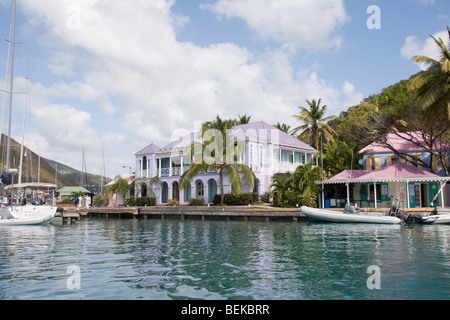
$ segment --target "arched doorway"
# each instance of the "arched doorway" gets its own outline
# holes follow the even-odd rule
[[[184,202],[189,202],[189,200],[191,197],[191,184],[189,184],[184,190]]]
[[[161,199],[161,203],[168,203],[168,184],[165,182],[163,182],[162,185]]]
[[[147,197],[148,194],[147,191],[148,193],[147,188],[147,184],[144,182],[140,184],[141,190],[141,197]]]
[[[179,184],[176,180],[174,183],[173,181],[172,190],[172,200],[176,200],[179,201],[180,199],[179,192],[180,194],[179,189]]]
[[[208,203],[209,203],[213,202],[214,198],[217,193],[217,184],[215,180],[214,179],[210,179],[209,181],[208,179]]]
[[[201,180],[197,180],[195,184],[196,188],[196,199],[204,199],[204,185],[202,181]]]

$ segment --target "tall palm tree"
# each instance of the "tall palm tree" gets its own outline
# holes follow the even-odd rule
[[[220,179],[221,205],[224,201],[224,176],[228,177],[231,187],[232,194],[238,194],[242,192],[243,186],[241,176],[254,188],[256,181],[256,177],[252,170],[244,164],[236,163],[236,157],[242,150],[242,144],[238,142],[234,142],[234,138],[229,130],[234,125],[233,121],[227,120],[222,120],[218,115],[214,121],[204,123],[202,127],[202,135],[203,143],[193,142],[191,145],[191,154],[194,154],[195,150],[202,150],[201,161],[194,161],[190,168],[183,173],[180,180],[180,187],[183,189],[187,187],[197,174],[213,171],[217,171]],[[233,143],[227,143],[227,141],[233,141]]]
[[[410,82],[410,87],[417,90],[419,101],[424,109],[429,111],[434,114],[439,116],[442,112],[446,113],[448,118],[450,119],[450,30],[448,26],[447,28],[449,39],[447,45],[445,43],[442,38],[436,39],[435,37],[431,36],[440,49],[440,60],[436,60],[426,56],[415,56],[411,59],[418,64],[424,64],[427,68],[427,70],[420,73]]]
[[[301,131],[297,138],[302,141],[311,145],[317,150],[320,150],[320,137],[323,136],[323,142],[329,141],[334,142],[334,137],[332,136],[338,134],[329,126],[327,122],[337,117],[331,116],[325,117],[327,105],[321,106],[320,107],[321,99],[317,100],[313,99],[312,101],[306,100],[307,104],[309,105],[309,109],[301,106],[299,106],[300,111],[298,115],[292,116],[299,121],[303,122],[304,124],[293,129],[291,133],[295,134],[300,131]]]

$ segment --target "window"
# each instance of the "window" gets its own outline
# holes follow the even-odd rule
[[[370,157],[366,159],[366,170],[377,170],[381,168],[381,164],[380,157],[378,156],[374,157]]]

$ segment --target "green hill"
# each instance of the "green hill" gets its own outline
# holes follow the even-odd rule
[[[85,173],[53,160],[47,159],[41,157],[39,162],[39,157],[36,153],[29,149],[27,149],[27,156],[23,159],[22,181],[25,182],[38,182],[38,164],[40,161],[40,182],[55,183],[55,177],[57,186],[60,188],[68,186],[82,186],[95,193],[99,192],[103,177],[103,185],[111,181],[111,179],[89,173]],[[20,144],[11,138],[10,167],[16,168],[19,166],[20,152]],[[6,155],[7,137],[2,134],[1,139],[1,148],[0,152],[1,156],[0,163],[3,169],[6,159]],[[58,171],[56,175],[56,167]]]

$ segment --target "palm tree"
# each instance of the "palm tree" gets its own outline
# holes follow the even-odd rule
[[[236,122],[236,124],[248,124],[250,122],[251,116],[243,115],[244,116],[238,115],[238,119],[239,118]]]
[[[290,130],[290,126],[284,123],[281,123],[279,122],[275,125],[273,126],[278,129],[279,129],[279,130],[289,134]]]
[[[325,117],[327,105],[321,106],[320,107],[321,99],[317,100],[313,99],[312,101],[306,100],[307,104],[309,105],[309,109],[299,106],[300,111],[298,115],[292,116],[296,119],[304,123],[304,124],[293,129],[291,133],[295,134],[299,131],[301,131],[297,138],[302,141],[311,145],[317,150],[319,150],[320,144],[320,136],[324,138],[324,142],[329,141],[334,142],[333,136],[338,134],[329,126],[327,122],[337,117],[331,116]]]
[[[180,180],[180,187],[183,189],[187,187],[196,175],[212,171],[217,171],[220,179],[221,205],[224,201],[224,176],[227,176],[230,182],[232,194],[238,194],[242,192],[243,186],[241,175],[250,185],[253,189],[256,183],[256,177],[252,170],[244,164],[240,164],[235,162],[237,155],[242,151],[243,145],[238,142],[234,142],[234,138],[229,131],[235,123],[230,120],[222,120],[218,115],[214,121],[204,123],[202,126],[202,133],[203,143],[192,142],[191,147],[191,154],[195,154],[195,150],[202,150],[201,159],[194,162],[187,171],[184,172]],[[232,141],[233,143],[226,143]]]
[[[427,70],[420,73],[410,82],[410,87],[413,89],[417,89],[418,99],[424,109],[430,111],[437,116],[443,112],[446,113],[448,118],[450,119],[450,29],[447,27],[449,38],[447,46],[441,38],[437,39],[435,37],[431,36],[440,49],[440,60],[436,60],[426,56],[415,56],[411,59],[418,64],[424,64],[427,68]]]
[[[290,179],[290,173],[286,173],[281,176],[272,176],[272,182],[270,186],[270,194],[273,199],[274,206],[283,206],[287,205],[288,199],[288,194],[289,190],[293,187],[292,182]]]

